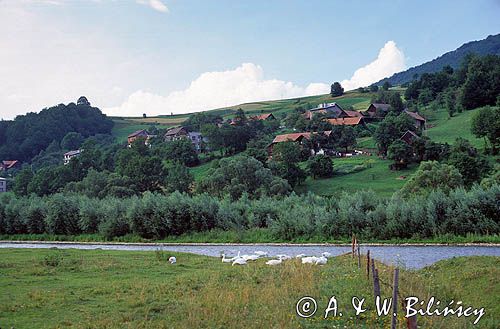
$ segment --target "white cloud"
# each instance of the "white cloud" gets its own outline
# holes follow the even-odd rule
[[[157,11],[168,13],[169,11],[168,7],[160,0],[136,0],[137,3],[144,5],[146,5]]]
[[[188,86],[185,90],[172,92],[164,96],[141,90],[132,93],[121,106],[104,109],[105,113],[113,115],[134,116],[144,113],[151,115],[168,114],[172,112],[176,114],[207,110],[235,105],[247,102],[290,98],[326,93],[330,90],[328,85],[320,83],[311,84],[305,88],[296,85],[290,82],[274,79],[265,80],[263,69],[258,65],[251,63],[245,63],[233,70],[210,72],[203,73]]]
[[[377,59],[363,67],[357,69],[349,80],[343,80],[341,83],[345,90],[352,90],[360,87],[364,87],[369,85],[393,74],[401,71],[406,68],[404,55],[402,51],[398,49],[394,41],[388,41],[379,52]]]

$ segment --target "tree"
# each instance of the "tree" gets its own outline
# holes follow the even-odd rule
[[[168,167],[167,170],[168,174],[166,175],[165,182],[165,188],[167,192],[171,193],[175,191],[184,192],[191,192],[192,185],[194,181],[193,175],[191,174],[189,170],[186,166],[179,162],[176,162]]]
[[[357,134],[354,128],[350,126],[340,126],[342,127],[340,137],[337,141],[337,143],[338,147],[343,148],[344,148],[346,153],[347,153],[349,148],[353,148],[356,144],[357,143],[356,138],[357,138]]]
[[[327,156],[323,155],[317,155],[308,160],[307,165],[309,173],[313,178],[319,177],[324,178],[333,176],[333,164],[331,158]]]
[[[195,149],[193,145],[189,139],[182,139],[176,140],[165,143],[160,152],[161,156],[167,160],[173,162],[177,161],[180,162],[186,166],[194,166],[199,163],[199,159]]]
[[[456,113],[457,109],[456,108],[456,98],[455,93],[454,91],[450,89],[445,95],[445,102],[447,111],[450,118],[453,117],[454,113]]]
[[[403,187],[400,193],[405,196],[418,195],[428,195],[431,191],[439,189],[444,192],[447,193],[454,189],[463,185],[463,178],[459,171],[453,166],[446,164],[442,164],[436,161],[427,161],[421,163],[417,171]]]
[[[204,192],[221,197],[227,195],[233,200],[239,199],[245,192],[252,198],[258,198],[265,195],[272,195],[270,193],[283,192],[283,188],[276,188],[277,185],[282,187],[288,185],[286,189],[286,195],[290,190],[289,184],[282,179],[273,175],[270,169],[265,168],[261,162],[251,157],[238,155],[234,157],[221,159],[218,163],[216,167],[210,169],[197,186],[198,192]],[[275,188],[271,189],[273,185]]]
[[[452,146],[448,160],[448,164],[452,165],[458,169],[464,180],[465,185],[469,186],[476,182],[480,181],[480,179],[488,175],[488,174],[491,169],[488,159],[482,155],[471,145],[469,141],[462,138],[457,138],[456,143]]]
[[[495,156],[497,153],[497,149],[500,144],[500,107],[491,107],[487,106],[479,111],[472,119],[471,130],[473,134],[479,138],[487,138],[492,148],[492,152]]]
[[[413,123],[410,119],[406,114],[402,113],[398,116],[394,115],[393,113],[389,113],[379,125],[374,134],[374,138],[377,144],[380,154],[387,155],[387,150],[390,144],[401,137],[406,131],[414,129]]]
[[[385,81],[382,86],[382,89],[386,91],[389,90],[390,87],[391,89],[392,85],[387,81]]]
[[[28,195],[28,186],[31,181],[32,180],[34,175],[30,167],[26,167],[17,173],[17,174],[14,180],[14,184],[13,189],[14,193],[19,196],[24,196]]]
[[[398,92],[393,92],[395,93],[391,93],[388,104],[389,103],[392,109],[393,110],[399,113],[404,110],[404,106],[400,93]]]
[[[344,89],[339,82],[334,82],[331,86],[331,93],[330,93],[332,97],[335,97],[343,95],[344,91]]]
[[[379,89],[378,85],[373,84],[373,85],[370,86],[370,92],[377,92]]]
[[[273,174],[287,180],[291,186],[295,186],[303,182],[307,176],[304,170],[301,169],[297,164],[304,159],[304,152],[300,145],[291,141],[276,144],[273,149],[273,159],[269,164]]]
[[[75,150],[79,149],[82,144],[84,140],[83,136],[79,133],[73,132],[68,132],[64,137],[61,142],[61,146],[63,150]]]
[[[408,163],[412,160],[413,154],[412,148],[405,142],[400,140],[396,140],[389,146],[388,151],[388,158],[394,160],[395,164],[398,168],[402,168],[406,167]]]

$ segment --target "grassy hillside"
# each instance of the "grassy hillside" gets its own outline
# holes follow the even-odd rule
[[[285,115],[289,112],[300,106],[305,107],[314,107],[323,102],[336,102],[345,108],[352,106],[355,110],[364,110],[368,107],[372,94],[367,93],[348,92],[341,96],[332,98],[329,94],[282,100],[256,102],[248,103],[207,111],[209,113],[221,115],[225,119],[232,117],[237,109],[241,108],[249,115],[253,115],[271,112],[276,115]],[[125,140],[127,135],[139,129],[146,129],[151,125],[155,125],[159,127],[168,127],[180,125],[188,118],[190,114],[181,114],[179,115],[163,115],[144,118],[140,117],[128,117],[124,118],[118,117],[114,117],[115,126],[113,130],[113,135],[121,141]]]
[[[439,109],[441,110],[428,115],[431,117],[429,123],[432,127],[427,130],[426,135],[436,142],[439,142],[453,144],[458,136],[469,140],[471,144],[478,148],[482,148],[484,145],[484,140],[475,137],[471,132],[471,122],[473,117],[478,111],[478,109],[455,114],[454,117],[450,118],[444,109]]]
[[[373,190],[377,195],[390,197],[393,193],[397,191],[404,185],[408,178],[416,169],[415,165],[410,166],[407,170],[393,171],[389,170],[389,164],[393,162],[390,160],[382,160],[375,156],[359,156],[358,157],[333,159],[335,174],[332,178],[322,179],[313,179],[309,176],[303,185],[296,188],[300,192],[305,192],[310,191],[316,194],[325,196],[336,195],[343,193],[352,193],[361,190]]]

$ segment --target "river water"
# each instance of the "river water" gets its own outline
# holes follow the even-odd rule
[[[278,254],[285,254],[293,257],[298,254],[302,254],[318,256],[324,252],[328,252],[335,256],[351,251],[351,246],[303,245],[268,245],[264,244],[242,245],[232,245],[228,244],[220,245],[215,244],[197,245],[147,244],[116,244],[82,243],[24,243],[0,242],[0,248],[24,248],[37,249],[44,248],[75,249],[88,250],[92,249],[134,251],[151,251],[160,250],[176,252],[183,252],[218,257],[223,253],[230,257],[238,253],[249,254],[259,251],[267,252],[271,257]],[[363,254],[369,249],[372,257],[387,264],[392,264],[409,269],[419,269],[443,259],[462,256],[475,256],[480,255],[500,257],[500,246],[424,246],[378,246],[362,245],[360,250]]]

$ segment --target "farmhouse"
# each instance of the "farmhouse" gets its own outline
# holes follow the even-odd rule
[[[388,113],[390,109],[390,105],[389,104],[379,103],[371,103],[365,112],[365,115],[370,118],[383,118]]]
[[[7,192],[7,180],[4,178],[0,177],[0,193],[5,192]]]
[[[415,142],[413,141],[420,139],[420,137],[412,131],[409,130],[405,132],[400,139],[401,140],[405,142],[406,144],[411,145]]]
[[[5,171],[11,169],[17,168],[20,166],[20,162],[17,160],[3,160],[5,161],[0,162],[0,171]]]
[[[302,132],[300,133],[293,133],[287,134],[277,135],[271,143],[269,144],[268,149],[268,154],[271,158],[272,157],[273,149],[276,144],[289,141],[298,143],[299,145],[303,145],[304,141],[305,140],[309,140],[313,134],[317,134],[317,132]],[[322,133],[327,136],[331,136],[331,131],[326,131]]]
[[[164,140],[167,142],[177,140],[179,140],[184,138],[188,138],[189,134],[187,129],[183,127],[175,127],[177,128],[172,128],[167,131],[164,136]]]
[[[255,116],[251,116],[250,119],[251,120],[261,121],[274,120],[276,119],[272,113],[265,113],[267,114],[262,114]]]
[[[69,164],[70,160],[75,157],[79,156],[81,154],[81,150],[71,150],[73,151],[69,151],[65,153],[64,152],[63,161],[64,165],[65,165]]]
[[[426,119],[424,118],[416,112],[412,112],[405,108],[404,113],[406,113],[413,121],[416,129],[425,129],[426,121]]]
[[[146,139],[148,138],[148,134],[146,130],[138,130],[129,135],[128,136],[128,143],[129,145],[133,143],[136,139],[142,138]]]
[[[333,118],[346,117],[348,116],[345,112],[340,106],[339,104],[335,103],[324,103],[320,104],[315,108],[309,110],[304,113],[306,119],[311,120],[315,115],[322,114],[326,116],[328,118]]]
[[[201,133],[199,132],[188,132],[188,137],[193,145],[197,153],[200,153],[208,149],[206,145],[208,141],[206,137],[203,137]]]

